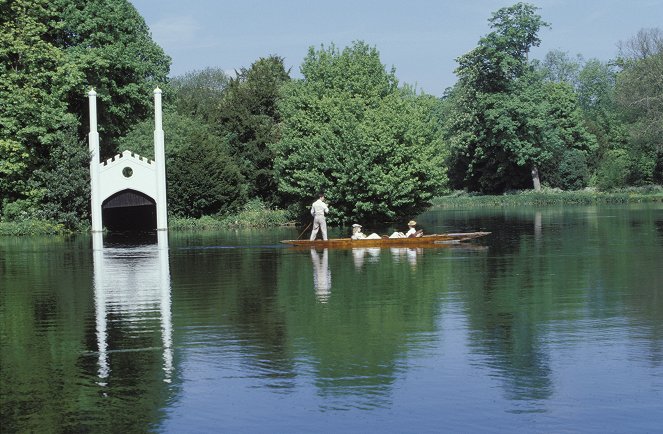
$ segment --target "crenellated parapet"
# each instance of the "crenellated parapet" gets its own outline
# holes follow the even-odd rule
[[[121,153],[114,156],[100,163],[103,166],[107,166],[120,161],[120,159],[125,158],[133,158],[145,163],[149,165],[154,164],[154,160],[149,159],[138,154],[130,151],[126,150]],[[126,162],[128,160],[122,160]]]

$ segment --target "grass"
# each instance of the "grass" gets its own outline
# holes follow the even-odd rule
[[[577,191],[563,191],[555,189],[545,189],[538,192],[531,190],[498,195],[479,195],[462,192],[457,192],[433,199],[432,205],[448,208],[473,207],[501,207],[531,205],[581,205],[604,204],[620,204],[650,202],[663,202],[663,186],[652,185],[643,187],[632,187],[608,192],[604,192],[588,189]]]
[[[168,223],[169,229],[175,231],[196,230],[214,230],[243,227],[272,227],[293,224],[289,211],[277,209],[271,209],[258,200],[247,203],[241,211],[232,215],[215,217],[211,216],[204,216],[200,218],[186,218],[169,216]],[[33,219],[17,221],[0,221],[0,236],[31,236],[69,234],[73,232],[61,224],[48,221]],[[89,225],[81,228],[80,232],[89,231]]]
[[[32,219],[18,221],[0,222],[0,236],[16,236],[39,235],[59,235],[71,233],[64,225],[48,221]]]
[[[168,223],[169,229],[177,231],[180,230],[213,230],[243,227],[268,227],[283,226],[291,224],[291,216],[286,210],[274,209],[268,208],[259,201],[250,201],[239,213],[222,217],[204,216],[200,218],[192,218],[170,217]]]

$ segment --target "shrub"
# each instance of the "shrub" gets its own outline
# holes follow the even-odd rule
[[[564,153],[561,159],[545,180],[548,186],[560,188],[564,190],[578,190],[587,186],[589,175],[589,171],[585,152],[575,149],[567,149]]]
[[[610,190],[626,186],[627,181],[629,174],[629,159],[626,151],[622,149],[616,149],[607,152],[600,164],[597,172],[596,179],[597,187],[602,190]]]

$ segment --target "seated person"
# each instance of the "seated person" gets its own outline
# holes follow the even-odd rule
[[[423,235],[423,230],[417,230],[415,229],[416,223],[416,221],[412,220],[407,223],[409,224],[408,225],[409,229],[405,234],[401,232],[394,232],[391,236],[390,234],[389,238],[404,238],[419,237]]]
[[[382,238],[378,235],[379,234],[373,233],[368,236],[361,232],[362,226],[356,223],[352,225],[352,233],[351,238],[352,240],[369,239],[378,239]]]

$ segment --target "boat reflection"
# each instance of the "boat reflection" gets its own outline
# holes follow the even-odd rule
[[[161,338],[163,381],[170,383],[172,378],[173,364],[171,303],[171,288],[168,255],[168,233],[159,230],[156,243],[118,247],[104,246],[103,233],[93,233],[94,286],[96,333],[98,360],[98,384],[105,387],[111,374],[109,353],[115,350],[124,350],[115,348],[109,349],[109,323],[116,323],[121,319],[130,332],[142,337],[148,332],[151,324],[158,316]]]
[[[390,249],[394,262],[399,262],[406,261],[415,269],[417,262],[417,256],[423,254],[423,248],[390,248]]]
[[[330,297],[331,291],[331,273],[329,269],[329,249],[325,248],[320,254],[316,249],[310,249],[310,252],[313,265],[313,279],[316,297],[319,302],[326,303]]]
[[[377,247],[373,247],[371,248],[352,248],[353,261],[356,268],[361,269],[365,262],[378,262],[380,258],[381,248]]]

